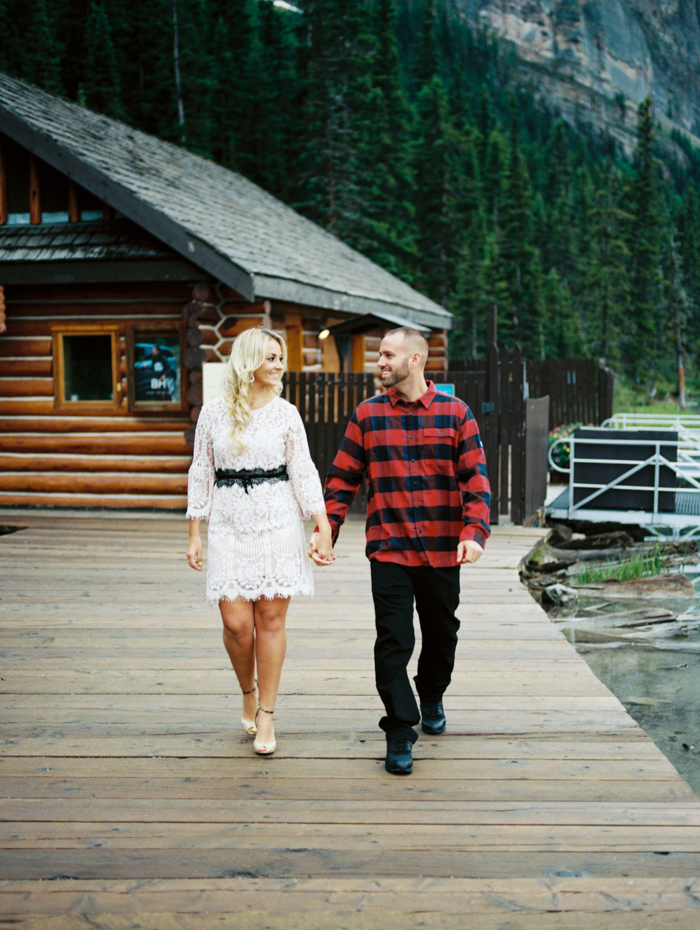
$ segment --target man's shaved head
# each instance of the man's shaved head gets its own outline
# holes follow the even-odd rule
[[[409,327],[400,327],[388,331],[384,336],[391,336],[398,335],[403,337],[404,342],[409,344],[411,350],[419,352],[422,357],[422,361],[426,360],[428,356],[429,348],[427,340],[423,334],[419,330]]]

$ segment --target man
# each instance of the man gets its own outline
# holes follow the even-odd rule
[[[421,720],[423,732],[438,736],[447,728],[442,699],[450,682],[457,642],[460,564],[477,562],[489,535],[490,492],[483,449],[474,417],[463,401],[439,392],[423,375],[429,347],[421,332],[404,326],[387,333],[381,343],[378,365],[385,393],[362,402],[352,416],[326,482],[325,501],[335,540],[364,474],[369,490],[366,532],[377,632],[374,652],[376,685],[386,711],[379,724],[387,737],[386,769],[393,774],[409,774],[412,770],[412,747],[418,735],[413,727]],[[422,645],[415,681],[420,703],[420,714],[406,671],[415,643],[413,620],[414,600],[422,633]],[[310,555],[316,561],[315,536],[311,536]]]

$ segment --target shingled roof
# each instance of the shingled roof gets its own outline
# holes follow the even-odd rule
[[[452,314],[243,177],[174,145],[52,95],[15,78],[0,73],[0,122],[3,132],[123,214],[194,265],[234,288],[248,299],[278,299],[350,313],[388,313],[435,328],[452,328]]]

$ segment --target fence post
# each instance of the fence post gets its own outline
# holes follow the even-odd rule
[[[500,508],[499,504],[500,498],[499,426],[501,412],[500,407],[499,358],[497,343],[491,342],[488,348],[485,393],[485,400],[482,405],[481,415],[484,427],[482,440],[485,452],[492,497],[491,504],[491,521],[494,526],[498,524]]]
[[[525,431],[524,366],[520,346],[516,345],[511,356],[511,461],[512,474],[511,479],[511,521],[515,524],[522,524],[525,518]]]
[[[612,371],[601,364],[598,369],[598,399],[599,403],[598,412],[598,424],[602,424],[607,419],[613,416],[614,375]]]

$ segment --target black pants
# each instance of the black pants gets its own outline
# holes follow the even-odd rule
[[[390,562],[370,560],[377,635],[374,652],[376,686],[387,713],[378,724],[389,736],[417,740],[417,734],[413,727],[421,718],[407,674],[407,667],[415,645],[413,618],[414,599],[422,633],[422,645],[415,682],[420,699],[425,702],[439,701],[450,682],[454,663],[459,622],[455,615],[459,602],[460,568],[407,567]]]

